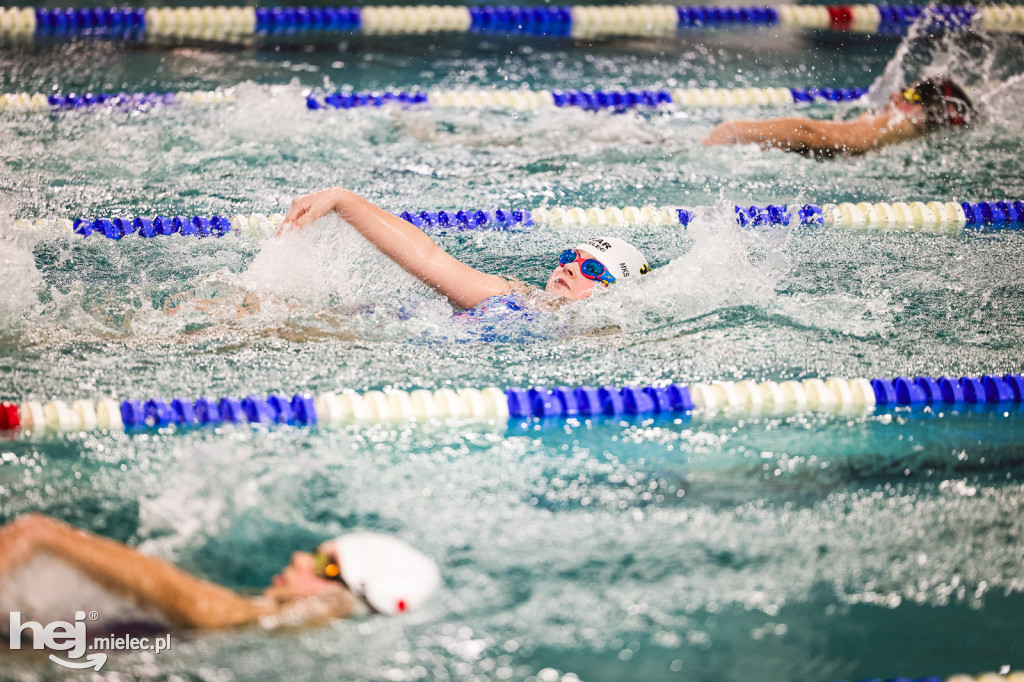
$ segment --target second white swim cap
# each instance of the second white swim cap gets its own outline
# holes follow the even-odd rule
[[[435,561],[403,541],[388,535],[369,532],[360,532],[341,536],[324,544],[323,549],[333,555],[340,568],[340,576],[355,595],[362,598],[379,613],[392,615],[419,607],[437,590],[441,582],[440,572]]]
[[[624,240],[613,237],[592,237],[585,240],[576,246],[576,250],[584,250],[591,254],[605,266],[617,280],[645,274],[651,270],[643,254],[633,246]]]

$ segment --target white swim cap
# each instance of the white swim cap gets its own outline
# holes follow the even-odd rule
[[[419,607],[439,588],[441,580],[440,573],[435,561],[410,545],[392,536],[369,532],[360,532],[341,536],[322,545],[323,550],[333,555],[340,568],[340,577],[352,592],[379,613],[392,615]]]
[[[613,237],[592,237],[585,240],[576,246],[576,250],[584,250],[590,253],[606,267],[617,280],[645,274],[651,270],[643,254],[633,246],[624,240]]]

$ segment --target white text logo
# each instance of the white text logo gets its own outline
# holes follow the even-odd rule
[[[86,650],[111,649],[124,651],[145,650],[153,650],[157,653],[171,648],[170,635],[152,638],[144,637],[95,637],[91,646],[88,645],[84,611],[77,611],[74,622],[54,621],[45,626],[37,622],[29,621],[22,623],[20,612],[11,612],[9,626],[9,645],[12,650],[20,650],[23,632],[30,631],[34,649],[48,649],[67,652],[67,657],[72,660],[65,660],[53,654],[48,655],[52,661],[67,668],[78,669],[94,668],[98,672],[107,661],[107,653],[90,653],[83,661],[75,660],[82,657]],[[91,620],[98,620],[98,614],[94,611],[89,614]]]

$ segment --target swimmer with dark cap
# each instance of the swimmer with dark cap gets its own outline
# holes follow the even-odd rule
[[[773,148],[813,155],[860,154],[876,148],[917,138],[942,128],[947,129],[963,128],[972,124],[976,114],[973,104],[961,86],[948,78],[931,77],[916,81],[900,92],[893,93],[885,107],[878,111],[866,112],[849,121],[825,121],[802,117],[785,117],[757,121],[741,120],[727,121],[717,125],[702,142],[705,146],[755,143],[764,148]]]
[[[612,237],[592,237],[562,252],[543,290],[532,288],[520,281],[483,272],[461,262],[444,251],[421,230],[349,191],[339,188],[330,188],[296,198],[276,236],[301,228],[333,212],[350,224],[379,250],[411,274],[445,297],[460,310],[468,311],[498,304],[515,309],[550,309],[591,296],[594,292],[614,284],[646,274],[651,269],[642,253],[624,240]]]
[[[131,604],[157,614],[171,626],[200,629],[220,629],[254,624],[317,625],[338,618],[369,614],[395,615],[420,606],[440,587],[440,574],[434,560],[394,537],[373,533],[352,533],[323,543],[311,553],[298,552],[259,597],[247,597],[192,575],[160,559],[146,555],[124,544],[78,529],[44,515],[26,514],[0,528],[0,604],[11,611],[21,611],[24,621],[48,594],[52,596],[59,587],[36,577],[50,564],[61,563],[113,595],[128,599]]]

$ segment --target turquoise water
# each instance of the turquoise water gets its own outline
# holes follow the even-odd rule
[[[581,44],[484,38],[353,40],[282,48],[116,48],[92,42],[0,48],[2,91],[167,90],[237,87],[237,103],[209,108],[0,115],[3,254],[0,324],[0,397],[5,400],[214,395],[354,389],[604,383],[1016,372],[1024,368],[1020,232],[943,235],[816,230],[745,233],[727,219],[732,203],[1022,199],[1019,105],[1012,88],[992,95],[987,123],[963,134],[922,140],[855,159],[822,163],[748,148],[705,149],[698,140],[723,118],[763,115],[757,108],[619,115],[564,111],[305,111],[305,87],[501,87],[868,86],[883,74],[947,63],[983,92],[1021,71],[1020,43],[1010,39],[938,43],[822,36],[782,41],[770,33],[706,33],[675,41]],[[0,521],[38,510],[134,545],[234,589],[259,589],[297,551],[352,528],[392,531],[438,558],[446,582],[428,608],[400,619],[375,618],[298,633],[242,632],[179,636],[171,653],[114,655],[104,671],[134,677],[237,679],[825,680],[948,674],[1020,667],[1024,569],[1022,411],[1002,411],[660,420],[354,427],[335,431],[234,429],[136,435],[71,434],[0,443]],[[215,240],[78,240],[17,230],[14,218],[279,211],[298,193],[332,185],[348,186],[390,210],[651,204],[705,207],[689,231],[639,226],[618,231],[647,250],[656,273],[530,326],[509,328],[507,342],[481,343],[450,309],[331,219],[290,240],[262,243],[238,234]],[[557,253],[580,233],[540,229],[532,233],[443,235],[437,241],[472,266],[542,284]],[[4,677],[55,677],[50,663],[6,657]]]

